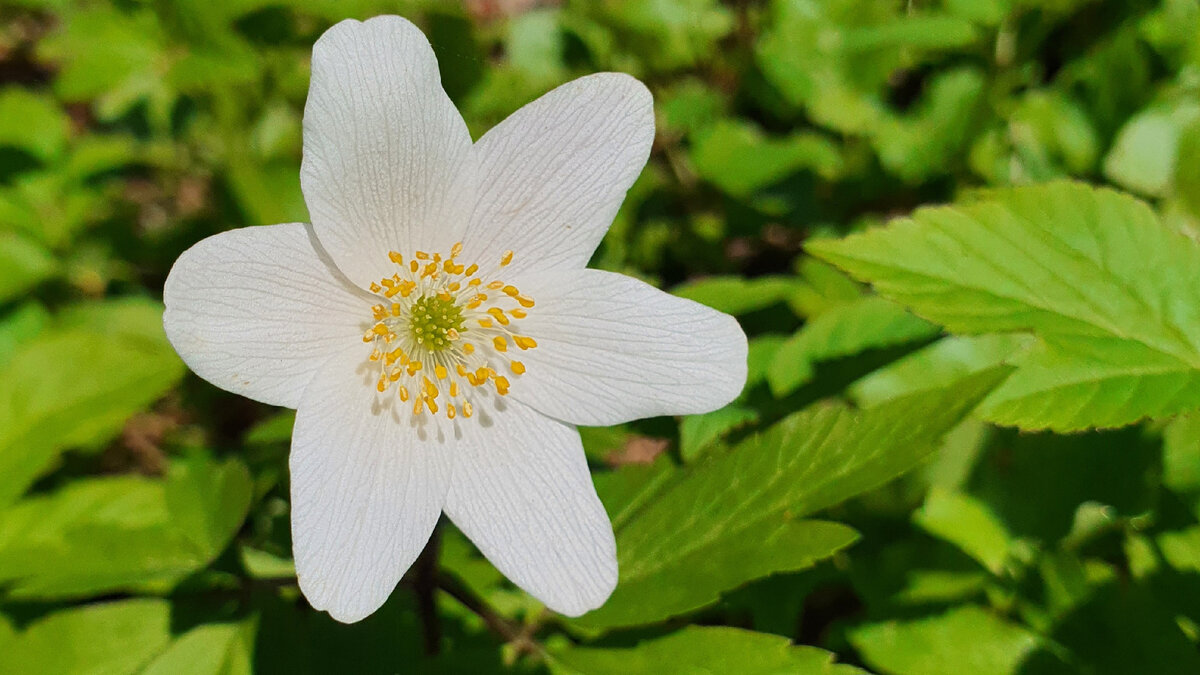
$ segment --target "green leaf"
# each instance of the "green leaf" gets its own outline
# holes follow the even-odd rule
[[[791,278],[769,276],[750,279],[739,277],[712,277],[686,283],[672,289],[672,294],[701,303],[723,312],[737,316],[765,308],[786,300],[799,284]]]
[[[1170,422],[1163,432],[1162,482],[1168,488],[1180,493],[1200,492],[1200,414],[1192,413],[1178,417]]]
[[[714,445],[726,434],[738,428],[757,421],[759,414],[752,408],[731,405],[709,413],[700,415],[691,415],[684,418],[680,424],[680,456],[686,462],[692,461],[701,455],[703,451]]]
[[[170,638],[170,605],[166,600],[136,599],[60,611],[39,619],[17,635],[10,648],[0,651],[0,671],[15,673],[37,673],[49,675],[122,675],[137,672],[168,645]]]
[[[1010,537],[1005,527],[986,505],[970,496],[935,488],[929,493],[923,506],[914,515],[914,521],[923,529],[933,535],[955,545],[980,563],[994,574],[999,575],[1003,570],[1010,546]]]
[[[707,130],[697,134],[691,156],[696,173],[733,197],[744,198],[783,179],[800,169],[809,169],[826,178],[834,178],[842,170],[842,161],[837,146],[830,141],[814,134],[798,133],[781,138],[768,138],[756,127],[748,123],[724,120]]]
[[[236,459],[220,465],[192,460],[171,467],[167,482],[130,476],[81,480],[47,495],[25,499],[0,513],[0,583],[10,597],[32,599],[85,597],[107,592],[134,590],[163,592],[218,557],[243,522],[249,499],[249,475]]]
[[[614,515],[621,579],[616,591],[604,606],[578,620],[581,625],[598,628],[650,623],[702,607],[716,600],[721,592],[773,572],[803,569],[853,543],[858,534],[844,525],[802,518],[879,485],[912,468],[932,451],[942,436],[959,422],[1006,373],[996,370],[972,377],[947,390],[897,400],[868,411],[854,411],[842,406],[819,406],[796,414],[725,453],[713,453],[660,482],[654,493],[640,492],[637,509]]]
[[[911,314],[899,305],[879,297],[867,297],[827,311],[812,319],[779,348],[767,373],[767,379],[773,394],[778,397],[787,395],[812,379],[816,362],[854,355],[865,350],[902,344],[932,337],[941,332],[938,327]]]
[[[1105,176],[1122,187],[1150,196],[1163,196],[1171,191],[1183,130],[1200,118],[1200,105],[1190,102],[1172,106],[1157,105],[1131,118],[1121,130],[1104,164]]]
[[[205,559],[215,558],[225,548],[241,526],[249,508],[253,488],[249,471],[239,460],[231,459],[219,464],[201,455],[195,455],[190,458],[174,462],[169,469],[165,495],[167,507],[173,526],[183,533],[195,546],[198,557]]]
[[[851,385],[849,393],[857,403],[868,407],[893,398],[922,390],[939,388],[970,374],[1000,365],[1022,348],[1027,346],[1033,339],[1023,335],[993,335],[976,336],[949,336],[908,355],[870,374]]]
[[[965,606],[935,617],[907,622],[892,621],[865,625],[850,631],[850,640],[870,665],[885,672],[903,675],[1017,675],[1024,660],[1043,645],[1043,639],[1024,627],[1008,622],[980,608]]]
[[[251,659],[253,648],[253,632],[247,624],[206,624],[193,629],[182,635],[144,669],[140,675],[250,675],[253,671]]]
[[[598,648],[574,647],[551,655],[552,671],[564,675],[656,675],[667,672],[684,673],[736,673],[743,675],[865,675],[865,671],[852,666],[834,663],[834,654],[813,647],[792,645],[790,640],[780,636],[727,627],[707,627],[689,626],[673,634],[642,642],[631,648]]]
[[[53,463],[59,452],[70,447],[87,446],[104,441],[121,428],[126,419],[162,395],[173,386],[183,374],[183,366],[161,331],[161,305],[142,301],[94,303],[63,314],[52,329],[21,345],[0,375],[0,506],[10,503]]]
[[[839,240],[812,242],[809,251],[874,284],[877,291],[953,332],[969,334],[1033,332],[1040,341],[1017,361],[1018,369],[982,406],[983,415],[994,422],[1028,429],[1081,430],[1093,427],[1118,427],[1145,418],[1171,415],[1200,405],[1200,247],[1196,242],[1166,228],[1144,203],[1116,192],[1070,182],[998,191],[982,201],[965,205],[923,209],[889,226]]]
[[[56,273],[59,266],[53,255],[42,246],[26,237],[14,232],[0,232],[0,303],[6,302],[19,296]]]
[[[53,99],[21,88],[8,87],[0,91],[0,146],[17,147],[44,162],[52,160],[63,152],[67,143],[70,122],[65,113]]]

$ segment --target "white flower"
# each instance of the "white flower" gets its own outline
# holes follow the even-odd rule
[[[608,425],[643,417],[707,412],[737,396],[746,376],[746,338],[733,318],[625,276],[584,268],[648,157],[654,133],[652,97],[641,83],[624,74],[598,73],[561,86],[518,111],[475,143],[442,87],[434,54],[422,33],[404,18],[380,17],[364,22],[344,21],[326,32],[314,46],[311,85],[304,116],[302,185],[312,222],[237,229],[205,239],[181,255],[166,281],[164,326],[174,347],[195,373],[223,389],[297,411],[290,460],[294,554],[300,587],[311,604],[345,623],[365,618],[382,604],[426,542],[443,511],[508,578],[558,612],[575,616],[602,605],[618,581],[612,528],[594,490],[575,424]]]

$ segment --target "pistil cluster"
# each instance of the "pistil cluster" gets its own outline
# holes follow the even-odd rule
[[[509,358],[510,345],[520,351],[537,348],[537,341],[518,332],[518,324],[536,304],[516,287],[498,279],[484,280],[478,264],[463,265],[457,261],[464,245],[456,242],[448,256],[416,250],[408,259],[394,250],[387,255],[399,270],[368,287],[381,301],[372,307],[374,325],[363,335],[363,342],[373,346],[368,359],[380,365],[376,389],[382,394],[394,387],[400,402],[412,402],[414,416],[427,411],[436,415],[443,409],[447,418],[472,417],[471,391],[489,385],[499,396],[507,395],[510,385],[507,375],[519,376],[527,370],[522,362]],[[500,259],[498,271],[511,263],[513,251],[506,251]]]

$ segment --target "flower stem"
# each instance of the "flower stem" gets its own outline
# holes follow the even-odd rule
[[[436,606],[435,593],[438,586],[438,576],[441,529],[439,525],[433,531],[425,547],[415,562],[413,570],[414,574],[413,585],[418,611],[421,621],[424,653],[428,656],[437,656],[440,651],[442,632],[439,613]]]

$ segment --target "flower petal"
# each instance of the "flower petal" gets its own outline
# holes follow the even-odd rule
[[[387,252],[392,249],[407,255],[415,248],[448,249],[441,237],[452,238],[461,227],[446,209],[451,186],[470,152],[471,139],[465,123],[442,88],[436,58],[426,38],[413,24],[397,16],[380,16],[364,22],[345,20],[329,29],[314,45],[311,83],[303,121],[302,187],[316,233],[342,271],[363,288],[390,270]]]
[[[552,417],[575,424],[610,425],[644,417],[703,413],[722,407],[740,394],[747,375],[747,342],[744,332],[734,318],[692,301],[672,296],[634,278],[591,269],[539,281],[542,290],[531,293],[537,302],[518,328],[537,341],[537,347],[513,356],[526,364],[527,372],[514,381],[511,395]]]
[[[184,252],[172,267],[164,288],[164,330],[175,349],[192,370],[215,386],[270,404],[296,408],[305,387],[321,364],[337,350],[360,341],[363,320],[370,318],[369,305],[335,269],[318,255],[310,228],[299,223],[234,229],[205,239]]]
[[[310,604],[342,622],[356,622],[380,608],[426,543],[440,515],[452,462],[452,444],[443,436],[429,435],[394,416],[394,410],[376,405],[375,374],[363,355],[350,350],[329,360],[314,379],[298,409],[290,457],[293,548],[299,584]]]
[[[574,428],[548,418],[519,403],[501,399],[502,409],[479,406],[481,426],[463,425],[467,435],[460,446],[445,507],[447,515],[504,575],[557,612],[575,617],[599,606],[610,596],[618,578],[612,527],[592,484],[578,432]]]
[[[580,78],[559,87],[520,109],[487,133],[476,143],[473,153],[478,191],[473,213],[463,240],[469,253],[513,250],[517,253],[507,274],[518,279],[527,269],[583,268],[611,223],[626,194],[646,163],[654,135],[654,116],[651,95],[644,85],[630,76],[617,73],[602,73]]]

